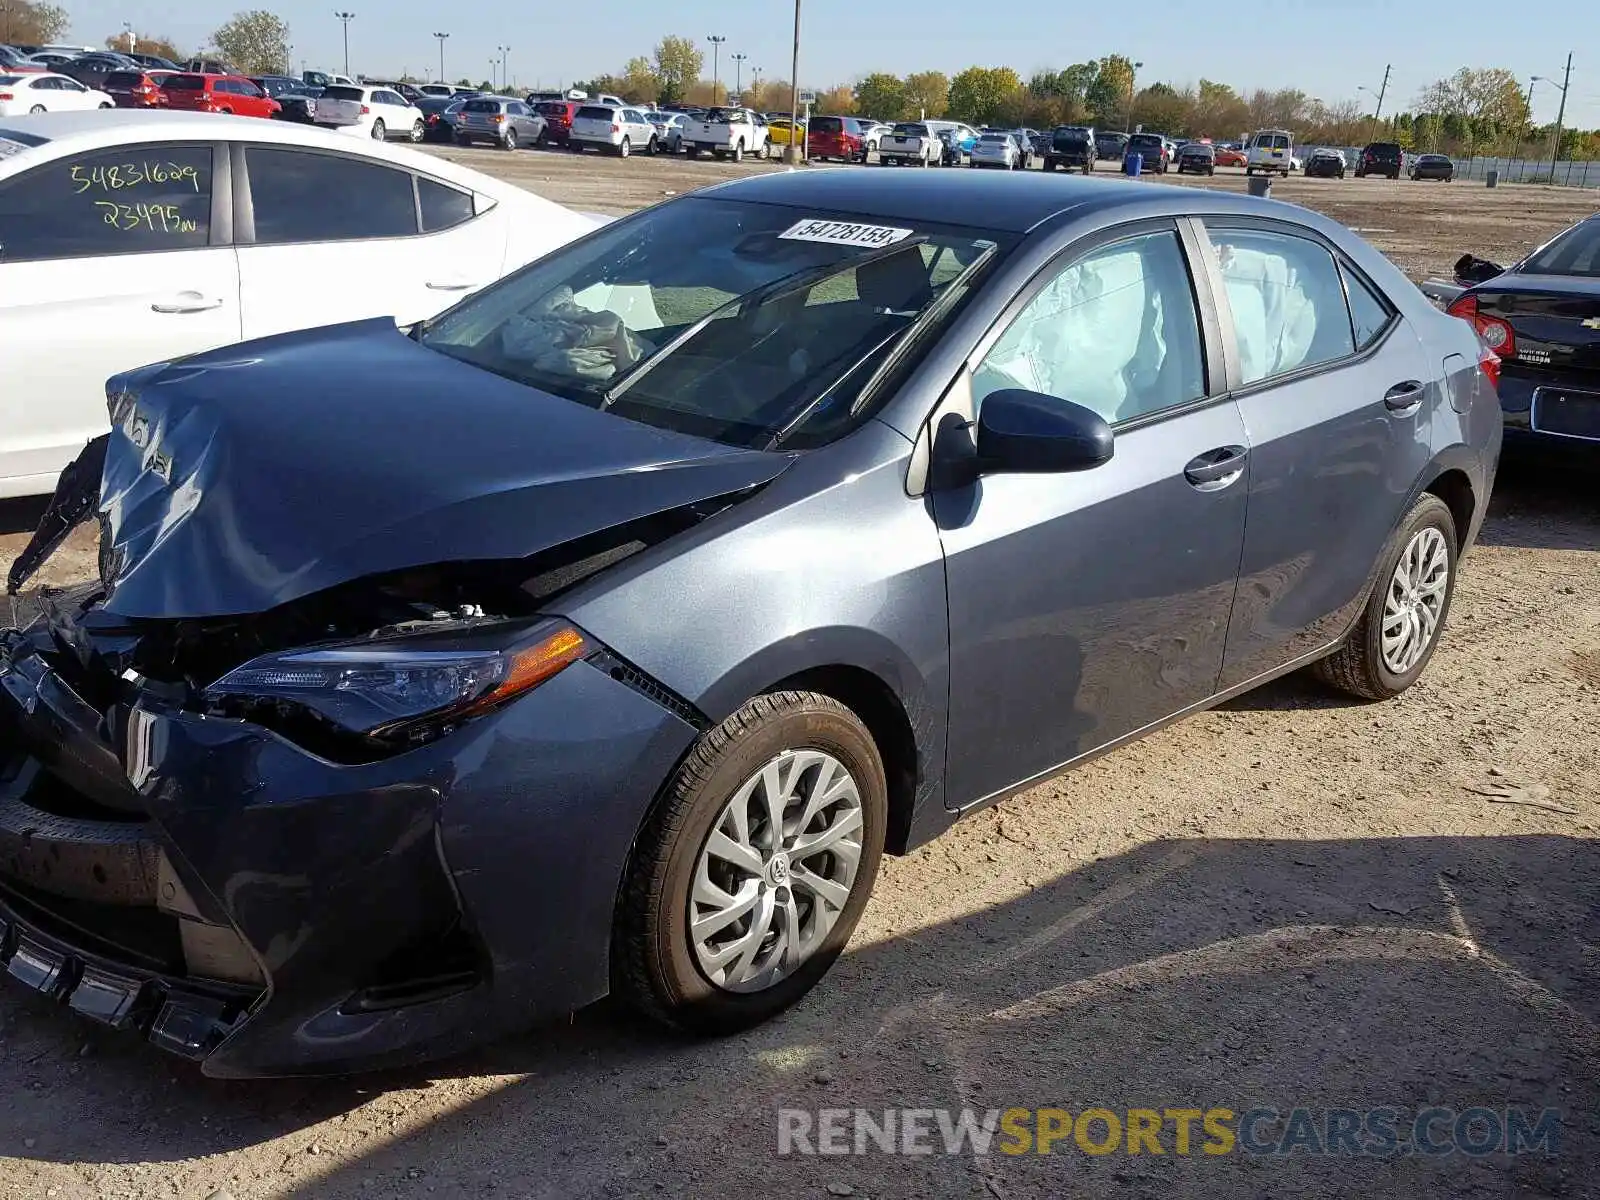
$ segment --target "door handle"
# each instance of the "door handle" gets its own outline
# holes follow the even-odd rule
[[[470,290],[478,286],[476,283],[464,281],[428,281],[425,285],[429,290],[450,291],[461,291]]]
[[[1184,469],[1185,478],[1200,490],[1217,490],[1234,482],[1242,473],[1247,462],[1248,450],[1245,446],[1232,445],[1217,448],[1200,455],[1189,462]]]
[[[164,314],[187,314],[213,310],[220,308],[224,302],[221,298],[211,298],[196,292],[181,292],[171,299],[152,303],[151,308],[154,312]]]
[[[1405,413],[1415,409],[1421,403],[1425,389],[1421,381],[1409,380],[1395,385],[1385,393],[1384,402],[1389,410],[1399,413]]]

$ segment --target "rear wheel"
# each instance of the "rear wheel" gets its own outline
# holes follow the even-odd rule
[[[1317,675],[1335,688],[1361,698],[1377,700],[1396,696],[1416,681],[1429,662],[1447,618],[1455,579],[1457,531],[1449,506],[1433,494],[1420,496],[1379,563],[1377,582],[1364,611],[1343,647],[1315,665]]]
[[[744,155],[744,148],[742,142],[736,141],[733,145],[731,152],[732,161],[736,163],[742,162]]]
[[[617,154],[619,158],[627,159],[631,153],[631,143],[628,137],[624,136],[617,148]]]
[[[30,115],[35,115],[47,112],[46,106],[42,104],[36,104],[29,109]]]
[[[657,139],[653,136],[648,140],[645,152],[648,156],[653,156],[657,153],[658,147]]]
[[[103,110],[112,108],[113,106],[111,103],[103,102],[98,105],[98,109]]]
[[[510,151],[516,150],[518,142],[517,135],[514,129],[508,128],[506,131],[502,140],[502,145],[505,150]]]
[[[381,118],[374,121],[371,131],[372,140],[386,140],[386,124]]]
[[[858,716],[833,698],[808,692],[779,692],[757,697],[700,739],[654,806],[639,834],[620,897],[614,929],[613,980],[615,990],[646,1014],[670,1026],[706,1034],[728,1034],[758,1024],[797,1002],[826,973],[849,939],[876,879],[887,816],[885,774],[879,751]]]
[[[408,141],[413,144],[419,144],[424,141],[425,133],[425,125],[421,119],[414,122],[408,134]],[[514,133],[508,130],[508,136],[514,137]],[[515,148],[513,145],[507,148]]]

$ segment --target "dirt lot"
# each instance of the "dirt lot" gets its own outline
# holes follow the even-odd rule
[[[1600,495],[1593,466],[1508,459],[1480,545],[1465,562],[1446,638],[1423,681],[1396,703],[1357,706],[1294,677],[1161,733],[972,819],[912,856],[889,863],[849,955],[813,997],[783,1020],[743,1038],[697,1045],[659,1036],[609,1006],[431,1069],[357,1080],[219,1084],[122,1037],[101,1033],[12,987],[0,988],[0,1193],[21,1196],[391,1195],[992,1197],[1210,1195],[1229,1196],[1600,1196]],[[1169,1108],[1558,1108],[1559,1155],[1371,1158],[1176,1155],[1169,1125],[1165,1154],[1087,1156],[1063,1141],[1054,1155],[778,1157],[778,1108],[911,1106]],[[1596,195],[1525,188],[1293,180],[1276,191],[1360,228],[1414,276],[1442,271],[1463,250],[1508,257],[1594,209]],[[757,167],[450,151],[574,207],[617,212]],[[37,505],[0,505],[0,567],[16,552]],[[46,576],[60,583],[90,570],[93,547],[79,539]]]

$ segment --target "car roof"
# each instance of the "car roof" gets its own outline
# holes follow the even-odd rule
[[[1140,216],[1175,216],[1199,213],[1270,215],[1319,228],[1331,223],[1301,206],[1203,189],[1154,187],[1145,183],[1039,173],[945,172],[878,172],[836,168],[762,174],[714,185],[695,194],[898,221],[920,221],[1024,233],[1067,211],[1079,217],[1136,205]]]
[[[46,142],[36,148],[55,158],[147,141],[213,142],[223,140],[329,149],[390,162],[501,199],[525,191],[436,155],[292,122],[211,113],[128,109],[54,112],[0,119],[0,139],[12,138],[32,147],[39,138]],[[37,156],[25,152],[12,157],[0,157],[0,175],[10,174],[9,168],[28,170]],[[539,201],[535,193],[524,193]]]

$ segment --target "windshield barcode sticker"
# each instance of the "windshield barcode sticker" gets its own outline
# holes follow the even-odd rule
[[[780,239],[808,241],[877,248],[894,244],[912,235],[911,229],[860,224],[820,219],[806,219],[798,222],[780,235]]]

